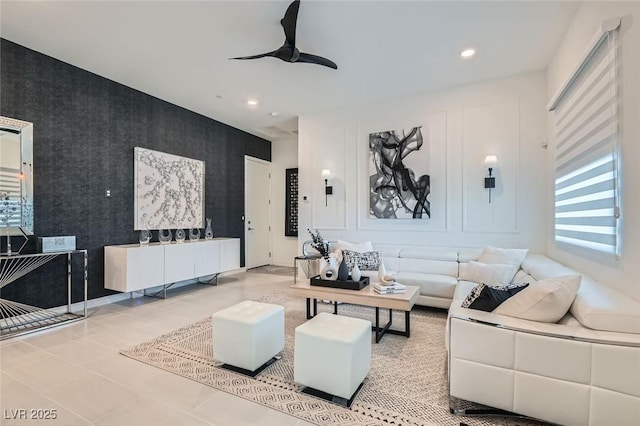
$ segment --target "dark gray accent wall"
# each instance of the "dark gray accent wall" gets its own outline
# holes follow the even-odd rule
[[[0,114],[34,123],[34,162],[35,236],[76,235],[78,248],[86,248],[89,252],[89,299],[114,293],[103,288],[104,260],[104,246],[138,242],[138,235],[133,230],[133,148],[137,146],[206,161],[206,217],[212,217],[215,236],[242,237],[241,262],[244,266],[244,154],[271,161],[271,142],[29,49],[4,39],[0,39]],[[30,281],[47,281],[48,285],[30,285],[24,280],[9,285],[2,289],[2,297],[42,306],[56,306],[66,303],[66,293],[59,283],[66,285],[64,262],[59,262],[31,276]],[[105,198],[105,189],[111,189],[111,198]],[[74,299],[79,300],[81,294],[74,291]]]

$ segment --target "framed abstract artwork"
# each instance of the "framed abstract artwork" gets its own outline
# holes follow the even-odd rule
[[[143,148],[134,147],[134,230],[151,229],[204,228],[204,199],[205,163],[206,162]]]
[[[429,219],[431,215],[431,178],[429,172],[430,157],[431,153],[423,135],[423,126],[417,126],[412,128],[402,129],[392,129],[384,131],[369,133],[369,217],[379,219]]]

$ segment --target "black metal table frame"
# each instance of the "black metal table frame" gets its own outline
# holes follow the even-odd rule
[[[408,338],[410,337],[410,311],[403,311],[405,314],[405,331],[401,330],[391,329],[393,317],[392,318],[393,310],[389,308],[389,321],[382,327],[380,327],[380,308],[375,306],[375,323],[372,327],[376,334],[376,343],[379,343],[382,338],[386,333],[391,334],[404,336]],[[313,298],[313,315],[311,311],[311,298],[306,298],[306,313],[307,319],[311,319],[317,315],[317,298]],[[333,301],[334,309],[333,315],[338,315],[338,301]]]

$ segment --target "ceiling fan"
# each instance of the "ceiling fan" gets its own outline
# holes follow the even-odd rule
[[[285,42],[281,47],[273,51],[261,54],[249,56],[230,58],[231,59],[246,60],[267,57],[274,57],[290,63],[308,63],[322,65],[330,68],[337,69],[337,65],[332,61],[326,58],[319,56],[302,52],[297,49],[295,45],[297,17],[301,0],[295,0],[290,4],[285,13],[284,17],[280,21],[285,34]]]

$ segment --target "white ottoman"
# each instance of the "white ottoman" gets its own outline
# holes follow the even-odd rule
[[[294,380],[298,383],[329,394],[350,400],[370,370],[371,354],[371,321],[324,313],[321,313],[295,329],[294,362]]]
[[[212,315],[214,357],[223,363],[253,372],[266,363],[284,348],[284,310],[283,306],[251,301],[244,301],[219,311]]]

